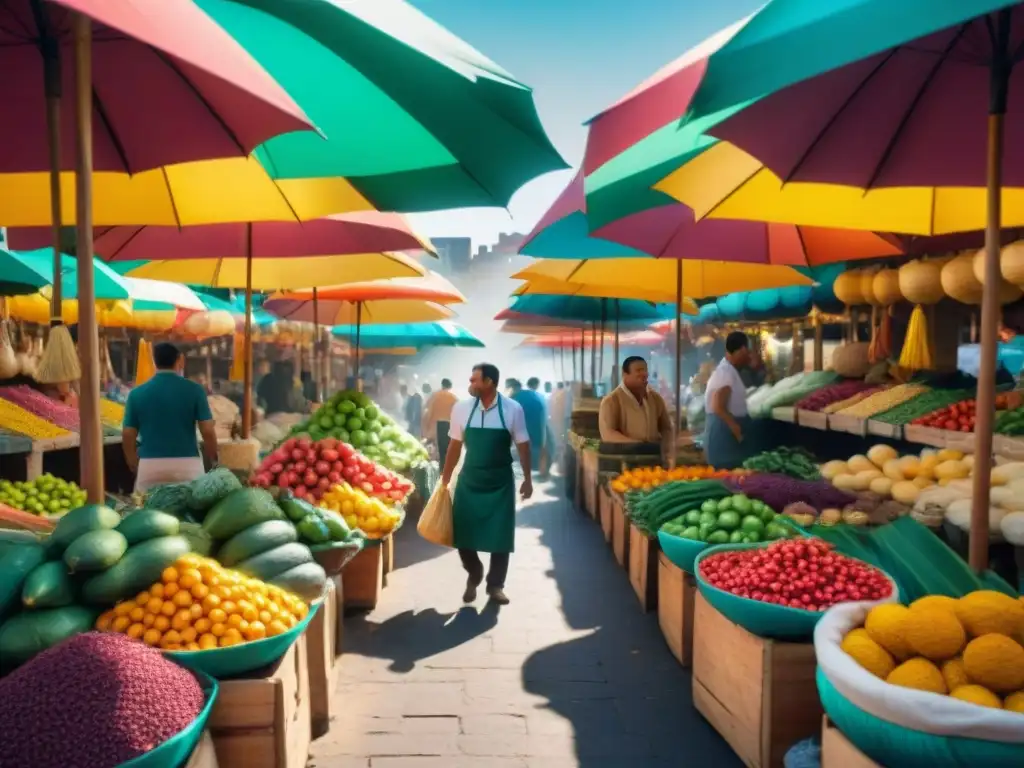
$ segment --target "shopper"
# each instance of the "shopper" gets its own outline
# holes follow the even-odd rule
[[[524,412],[531,445],[531,455],[535,457],[537,465],[542,477],[546,477],[547,471],[547,463],[545,459],[547,410],[544,399],[541,394],[537,391],[540,385],[539,378],[531,377],[527,382],[527,389],[523,389],[517,380],[510,380],[513,384],[511,396],[522,407]]]
[[[200,385],[183,377],[184,357],[172,343],[159,343],[153,347],[153,357],[156,373],[149,381],[137,387],[129,394],[125,410],[122,434],[123,449],[128,466],[136,475],[135,490],[143,492],[154,486],[174,482],[189,482],[205,472],[204,462],[199,453],[196,438],[197,424],[203,441],[203,456],[210,467],[217,463],[218,445],[215,425],[206,393]]]
[[[709,379],[705,394],[706,417],[704,443],[708,464],[717,468],[729,469],[738,467],[751,452],[752,439],[745,387],[738,371],[748,364],[750,358],[749,341],[746,334],[735,330],[726,337],[725,354]]]
[[[663,397],[649,386],[647,362],[641,357],[632,355],[624,360],[622,366],[622,383],[601,400],[599,412],[599,426],[601,440],[609,442],[634,443],[661,443],[663,461],[668,461],[672,451],[672,423]]]
[[[419,438],[421,435],[423,403],[423,398],[419,392],[414,392],[409,396],[407,387],[403,384],[404,407],[403,405],[405,419],[407,423],[408,432],[415,437]],[[429,394],[429,385],[424,384],[425,394]]]
[[[510,448],[515,443],[525,476],[519,492],[524,499],[530,499],[533,491],[531,476],[531,450],[524,412],[518,403],[499,394],[500,373],[495,365],[483,363],[473,367],[469,389],[472,399],[457,402],[452,411],[449,444],[441,480],[449,486],[465,445],[467,452],[455,490],[453,503],[454,542],[468,576],[463,599],[468,604],[476,599],[478,586],[484,581],[484,568],[478,553],[491,552],[490,564],[486,579],[487,594],[494,603],[501,605],[509,603],[504,587],[515,536],[515,479]]]
[[[459,399],[452,390],[453,385],[450,379],[444,377],[441,381],[441,389],[435,393],[427,400],[422,418],[422,435],[435,441],[438,451],[439,460],[443,463],[447,454],[449,442],[449,431],[452,409]]]

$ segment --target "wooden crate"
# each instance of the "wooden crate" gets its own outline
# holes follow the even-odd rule
[[[383,586],[387,586],[388,582],[388,576],[394,569],[394,555],[395,539],[393,534],[383,539],[381,543],[382,555],[382,582]]]
[[[599,492],[599,516],[601,528],[606,542],[611,544],[612,536],[612,499],[610,493],[606,488],[602,487]]]
[[[373,609],[379,600],[383,585],[383,558],[382,545],[373,545],[363,549],[342,571],[344,599],[344,608],[362,608]]]
[[[219,768],[219,764],[217,758],[214,743],[209,731],[204,731],[198,744],[189,759],[184,768]]]
[[[584,479],[583,452],[582,447],[577,446],[573,448],[573,453],[575,464],[573,491],[574,506],[578,511],[586,512],[584,493]]]
[[[583,488],[583,498],[584,506],[590,516],[597,519],[599,514],[598,481],[599,463],[599,453],[594,450],[585,450],[581,453]]]
[[[812,644],[779,642],[758,637],[721,616],[698,592],[694,614],[693,653],[693,700],[697,709],[723,737],[746,765],[752,768],[782,768],[785,752],[794,744],[819,732],[823,713],[815,682],[816,661]]]
[[[629,560],[629,544],[630,540],[628,520],[625,515],[625,500],[620,494],[612,493],[611,498],[612,532],[612,547],[615,558],[619,565],[628,570]]]
[[[863,753],[846,738],[829,720],[826,715],[823,719],[822,727],[821,768],[883,768]]]
[[[658,552],[658,617],[662,633],[672,653],[684,667],[690,667],[692,660],[694,609],[697,592],[695,578],[672,563],[663,553]]]
[[[262,672],[247,678],[221,681],[219,693],[208,723],[215,747],[219,768],[305,768],[311,740],[310,699],[306,638],[302,636],[278,662]]]
[[[343,654],[344,644],[343,640],[344,636],[344,613],[345,599],[343,578],[340,574],[331,578],[335,588],[337,609],[335,617],[335,640],[334,653],[337,660],[336,663],[340,665],[340,658]]]
[[[657,557],[659,550],[658,540],[649,538],[634,525],[630,523],[629,538],[629,576],[631,584],[644,612],[648,612],[656,608],[658,599],[658,588]]]
[[[337,702],[335,697],[337,656],[335,651],[339,608],[335,581],[329,579],[321,606],[306,630],[312,733],[314,739],[327,732],[331,720],[337,713]]]

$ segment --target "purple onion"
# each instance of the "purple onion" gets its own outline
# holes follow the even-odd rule
[[[838,489],[826,480],[806,481],[779,474],[764,474],[758,473],[743,478],[729,479],[722,481],[734,492],[745,494],[750,498],[762,501],[774,510],[779,511],[792,503],[803,502],[820,511],[829,508],[841,508],[856,501],[856,497]]]

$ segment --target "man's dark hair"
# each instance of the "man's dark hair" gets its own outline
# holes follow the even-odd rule
[[[181,354],[179,350],[174,344],[167,342],[162,342],[154,345],[152,353],[154,365],[159,370],[168,370],[173,368],[177,362]]]
[[[432,390],[431,385],[428,383],[424,383],[422,386],[422,392],[425,394],[431,394]]]
[[[536,377],[532,377],[527,380],[527,387],[532,390],[536,390],[540,385],[540,379]]]
[[[495,365],[488,363],[481,363],[474,366],[472,370],[480,372],[481,378],[491,380],[496,387],[500,384],[500,374],[499,370]]]
[[[518,379],[514,378],[510,378],[506,380],[506,385],[507,389],[517,392],[522,391],[522,384]]]
[[[623,361],[622,366],[622,372],[626,374],[630,373],[630,369],[632,364],[637,362],[646,363],[645,359],[640,356],[629,356]]]
[[[453,385],[450,379],[444,378],[441,381],[441,389],[446,390],[451,389]]]
[[[725,348],[727,353],[731,354],[741,349],[749,347],[749,340],[746,334],[740,331],[735,331],[728,334],[725,344]]]

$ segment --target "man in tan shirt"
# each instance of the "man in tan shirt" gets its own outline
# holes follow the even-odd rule
[[[429,440],[434,441],[438,448],[440,459],[443,465],[448,445],[448,433],[452,410],[458,398],[452,390],[452,382],[446,378],[441,381],[441,389],[430,396],[423,409],[422,418],[422,436]]]
[[[648,386],[648,370],[646,361],[642,357],[634,356],[625,359],[622,366],[622,384],[602,399],[599,414],[599,428],[602,441],[630,443],[661,443],[663,459],[672,453],[672,424],[664,399]]]

